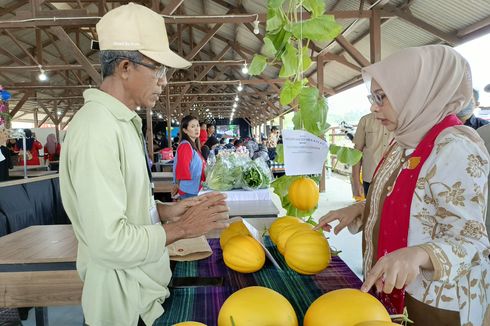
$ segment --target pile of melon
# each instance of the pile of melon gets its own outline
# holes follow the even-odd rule
[[[327,240],[321,232],[314,231],[312,225],[298,218],[289,216],[277,218],[272,224],[269,229],[269,233],[271,240],[277,247],[279,252],[284,255],[285,260],[288,266],[295,271],[301,274],[307,275],[311,275],[319,273],[325,269],[329,265],[331,258],[331,251]]]
[[[391,322],[389,315],[385,308],[375,297],[356,289],[341,289],[329,292],[321,296],[311,304],[306,313],[303,322],[303,326],[383,326],[398,325]],[[288,300],[281,294],[271,289],[259,286],[253,286],[238,290],[225,301],[220,310],[218,318],[218,326],[268,326],[272,325],[283,326],[298,326],[298,320],[294,309]]]

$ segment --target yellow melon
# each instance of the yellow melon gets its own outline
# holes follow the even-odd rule
[[[250,232],[242,221],[237,221],[232,223],[220,233],[220,247],[223,249],[228,240],[237,235],[250,235]]]
[[[218,317],[218,326],[252,326],[270,326],[274,325],[281,326],[297,326],[298,323],[296,314],[292,306],[286,298],[279,293],[268,288],[258,286],[254,286],[241,289],[232,294],[224,303],[220,310]]]
[[[288,190],[288,198],[292,205],[299,210],[306,211],[310,210],[314,208],[318,205],[319,195],[319,189],[316,183],[311,179],[306,177],[302,177],[292,182]]]
[[[305,230],[312,230],[313,228],[314,227],[310,224],[306,223],[299,223],[297,224],[293,224],[283,228],[278,236],[277,241],[277,247],[280,253],[284,255],[284,251],[286,244],[286,243],[290,236],[297,232]]]
[[[307,230],[305,231],[300,231],[294,234],[287,240],[285,248],[284,255],[286,262],[290,268],[301,274],[307,275],[311,275],[319,273],[325,269],[329,264],[331,260],[331,251],[327,239],[322,235],[312,230]]]
[[[329,292],[321,296],[312,303],[305,314],[303,326],[324,326],[327,319],[328,325],[343,326],[352,326],[362,322],[371,321],[378,321],[391,322],[390,316],[383,305],[376,298],[369,294],[356,289],[342,289]]]
[[[289,216],[285,216],[278,218],[273,222],[269,228],[269,235],[271,239],[271,241],[275,244],[277,244],[277,238],[282,229],[292,224],[302,223],[303,222],[300,218]]]
[[[261,245],[253,238],[249,236],[239,235],[229,239],[223,251],[223,257],[225,265],[234,270],[241,273],[250,273],[255,272],[261,269],[265,262],[265,252]]]

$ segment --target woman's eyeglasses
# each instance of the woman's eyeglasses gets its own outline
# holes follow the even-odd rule
[[[162,65],[156,65],[139,61],[134,60],[130,58],[124,57],[117,57],[110,61],[113,61],[123,59],[125,59],[135,64],[144,66],[153,70],[155,74],[155,78],[157,79],[161,79],[165,78],[167,73],[168,69],[166,66]]]
[[[375,92],[367,96],[367,97],[369,101],[372,105],[375,104],[378,106],[382,106],[384,102],[384,98],[386,97],[386,94],[382,94],[378,93]]]

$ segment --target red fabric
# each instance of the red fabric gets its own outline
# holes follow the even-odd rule
[[[191,180],[190,164],[192,159],[193,151],[191,145],[187,143],[183,143],[178,146],[177,151],[177,157],[178,159],[176,167],[176,172],[175,170],[177,180]]]
[[[411,205],[418,177],[422,166],[433,150],[435,140],[440,133],[446,128],[458,125],[462,125],[461,121],[454,115],[448,116],[430,130],[422,140],[410,157],[413,158],[420,157],[420,163],[411,169],[407,168],[403,168],[396,180],[392,193],[386,197],[381,214],[378,242],[377,259],[379,260],[383,256],[396,250],[407,247],[407,242],[410,218]],[[394,289],[391,294],[381,293],[380,300],[385,306],[390,314],[399,314],[403,313],[405,294],[405,288],[401,289]]]
[[[48,153],[47,146],[44,147],[44,159],[45,163],[48,159],[50,162],[54,161],[58,161],[60,156],[61,146],[58,142],[56,145],[55,153],[53,154]]]
[[[207,141],[208,137],[207,131],[203,129],[200,129],[200,135],[199,137],[200,141],[202,147],[206,141]]]
[[[39,154],[39,150],[43,148],[42,144],[39,141],[35,140],[30,151],[32,158],[31,160],[28,160],[26,165],[40,165]],[[19,158],[18,165],[24,165],[23,156],[24,155],[19,155]],[[16,145],[14,151],[19,152],[20,150]]]

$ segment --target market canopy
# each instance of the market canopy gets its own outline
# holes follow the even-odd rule
[[[262,0],[208,0],[194,1],[172,0],[135,1],[162,14],[165,20],[171,48],[194,64],[187,70],[170,70],[167,75],[168,87],[153,110],[154,118],[165,119],[170,116],[178,121],[184,114],[192,113],[203,119],[229,118],[236,95],[240,100],[234,116],[245,119],[254,126],[291,111],[290,106],[281,106],[278,97],[283,80],[279,78],[280,64],[270,66],[258,76],[250,76],[242,71],[244,64],[250,64],[253,55],[262,51],[267,17],[267,2]],[[90,44],[97,39],[95,25],[101,16],[109,10],[128,2],[107,0],[24,0],[0,0],[0,84],[12,94],[8,111],[15,121],[34,122],[36,127],[49,123],[64,128],[83,103],[82,93],[86,88],[95,87],[101,82],[98,52]],[[454,46],[490,32],[490,2],[483,0],[464,1],[454,0],[325,0],[327,13],[333,15],[342,28],[342,33],[331,41],[309,43],[310,54],[314,63],[305,75],[323,94],[330,96],[359,84],[361,68],[379,60],[402,48],[439,43]],[[37,80],[42,69],[48,76],[48,81]],[[303,18],[308,19],[308,12],[302,12]],[[244,87],[240,93],[237,89],[240,84]]]

